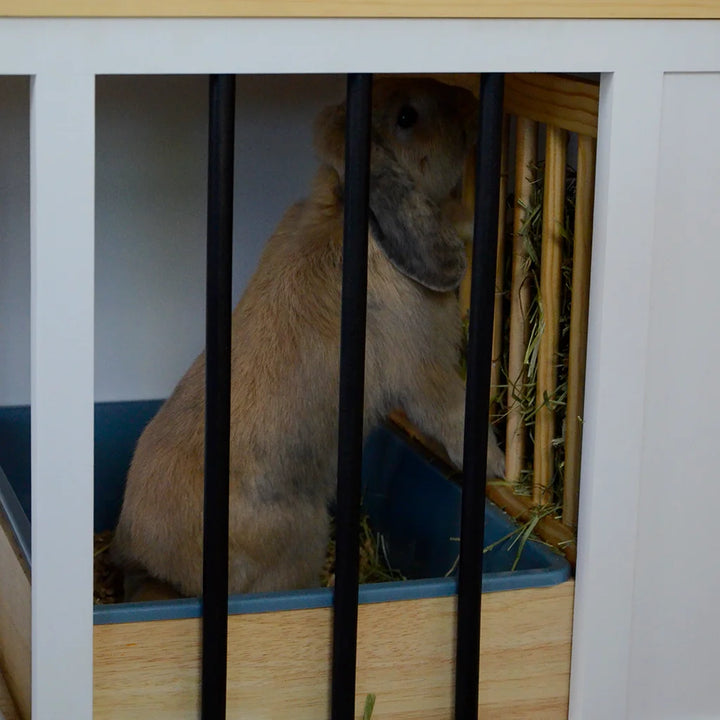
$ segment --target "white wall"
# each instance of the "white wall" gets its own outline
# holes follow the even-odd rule
[[[720,355],[720,284],[718,280],[720,228],[720,74],[665,74],[655,224],[648,358],[646,376],[644,444],[640,491],[628,706],[627,717],[636,720],[720,718],[720,638],[717,619],[720,600],[720,542],[717,529],[720,504],[720,420],[720,381],[717,374]]]
[[[99,77],[97,81],[96,266],[96,401],[165,397],[204,344],[204,263],[207,143],[207,79],[203,76]],[[312,119],[321,107],[342,97],[345,83],[342,76],[239,76],[237,87],[234,295],[237,300],[255,266],[264,242],[289,204],[305,195],[315,169],[311,132]],[[29,403],[29,264],[28,79],[0,77],[0,256],[0,405]]]

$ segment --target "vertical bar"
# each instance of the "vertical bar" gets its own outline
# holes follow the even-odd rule
[[[455,705],[455,720],[477,720],[478,714],[481,585],[483,555],[487,441],[495,279],[504,79],[502,74],[493,73],[482,75],[480,89],[480,111],[478,132],[473,266],[467,370],[467,387],[463,465],[464,471],[461,517],[461,537],[459,565]]]
[[[589,301],[590,265],[592,234],[595,163],[595,139],[586,135],[578,135],[578,149],[573,259],[568,370],[568,389],[566,423],[565,474],[563,486],[563,523],[574,528],[577,523],[581,449]]]
[[[231,308],[233,197],[235,90],[235,75],[212,75],[210,79],[209,106],[209,143],[207,245],[205,475],[203,567],[202,678],[201,704],[203,720],[215,720],[226,717],[228,562],[230,392]]]
[[[354,716],[358,604],[359,512],[361,493],[361,465],[363,430],[365,332],[366,308],[371,93],[372,79],[371,74],[349,74],[347,81],[347,105],[342,310],[340,362],[338,477],[336,519],[336,574],[334,596],[331,713],[332,720],[352,720]]]
[[[549,401],[554,396],[557,385],[557,359],[561,289],[562,245],[562,230],[564,217],[567,131],[548,124],[546,131],[546,151],[543,205],[543,215],[540,290],[543,330],[539,343],[537,376],[533,490],[533,499],[538,505],[552,500],[551,486],[554,470],[554,453],[552,444],[556,430],[556,414]]]
[[[503,347],[503,297],[504,287],[506,204],[505,200],[507,196],[509,139],[510,116],[505,116],[503,121],[499,199],[498,228],[498,245],[496,269],[491,376],[490,384],[491,400],[496,396],[497,389],[501,384],[501,366]],[[469,313],[472,272],[472,243],[468,241],[466,247],[468,266],[459,289],[460,314],[463,318]],[[462,186],[462,204],[468,208],[474,207],[475,193],[475,157],[469,157],[465,169]],[[490,412],[495,412],[492,406]]]
[[[526,435],[520,403],[513,398],[522,393],[526,380],[525,354],[528,342],[529,326],[528,311],[531,300],[531,289],[528,279],[528,256],[521,230],[526,214],[526,209],[530,206],[534,173],[531,166],[537,160],[537,122],[518,116],[516,130],[515,201],[513,224],[513,249],[510,303],[510,320],[508,362],[508,413],[506,431],[506,478],[511,484],[519,481],[525,458]]]
[[[32,713],[36,718],[90,720],[92,716],[92,627],[94,323],[94,166],[95,76],[58,71],[33,77],[31,88],[31,289],[32,591]]]

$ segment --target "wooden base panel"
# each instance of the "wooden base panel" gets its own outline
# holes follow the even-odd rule
[[[480,700],[482,717],[488,720],[510,720],[530,717],[551,720],[567,717],[574,582],[570,581],[553,587],[494,593],[483,595]],[[449,597],[360,605],[356,709],[360,718],[367,692],[377,696],[373,720],[449,720],[452,716],[456,598]],[[231,616],[229,621],[228,718],[315,720],[329,715],[331,609],[326,608]],[[129,720],[140,717],[168,720],[198,718],[200,666],[200,620],[190,619],[94,626],[94,717],[98,719]],[[30,586],[28,574],[6,532],[0,532],[0,666],[11,695],[2,696],[2,711],[9,717],[30,718]]]
[[[573,581],[552,587],[483,595],[480,704],[483,718],[509,720],[529,717],[553,719],[567,718],[573,594]],[[452,713],[456,598],[447,597],[360,606],[356,714],[360,718],[367,692],[377,696],[373,720],[450,720]],[[328,716],[331,619],[330,608],[231,616],[229,626],[228,689],[228,718],[315,720]],[[94,717],[98,719],[149,717],[165,720],[197,717],[199,700],[200,638],[199,619],[95,626]]]

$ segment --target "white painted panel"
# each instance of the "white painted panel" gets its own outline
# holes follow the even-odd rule
[[[632,618],[635,532],[641,459],[645,380],[645,358],[649,308],[651,257],[662,83],[662,74],[642,69],[602,76],[591,285],[581,492],[580,496],[577,579],[570,698],[570,717],[579,720],[621,720],[625,718]]]
[[[717,529],[720,504],[720,385],[717,374],[720,355],[720,201],[720,74],[666,75],[664,86],[657,211],[647,222],[654,222],[653,264],[649,348],[646,373],[646,413],[638,529],[628,717],[634,720],[677,720],[720,717],[720,613],[720,542]]]
[[[32,73],[56,67],[59,60],[69,69],[92,69],[98,73],[202,73],[219,72],[260,73],[389,72],[538,71],[612,71],[624,66],[684,70],[715,70],[720,62],[720,23],[712,22],[561,20],[364,19],[0,19],[0,73]]]
[[[31,97],[31,313],[32,483],[32,691],[33,717],[51,720],[89,720],[92,716],[92,636],[93,378],[93,318],[94,76],[64,73],[33,78]]]

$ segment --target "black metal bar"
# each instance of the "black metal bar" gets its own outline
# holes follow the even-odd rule
[[[504,79],[502,74],[483,74],[481,78],[476,169],[475,219],[468,350],[467,355],[467,388],[464,443],[460,558],[459,563],[455,706],[455,720],[478,720],[480,621],[486,479],[487,431],[488,424],[496,259]]]
[[[334,597],[331,720],[352,720],[354,716],[357,637],[359,542],[359,510],[361,495],[361,463],[363,434],[365,337],[366,317],[370,125],[372,76],[368,74],[349,74],[347,81],[347,112],[345,168],[343,272],[340,366],[338,476],[336,520],[336,568]]]
[[[201,707],[203,720],[219,720],[226,717],[226,679],[227,657],[229,470],[231,314],[234,140],[235,96],[235,75],[212,75],[210,79],[207,244],[205,468],[203,572],[202,625],[202,674]]]

